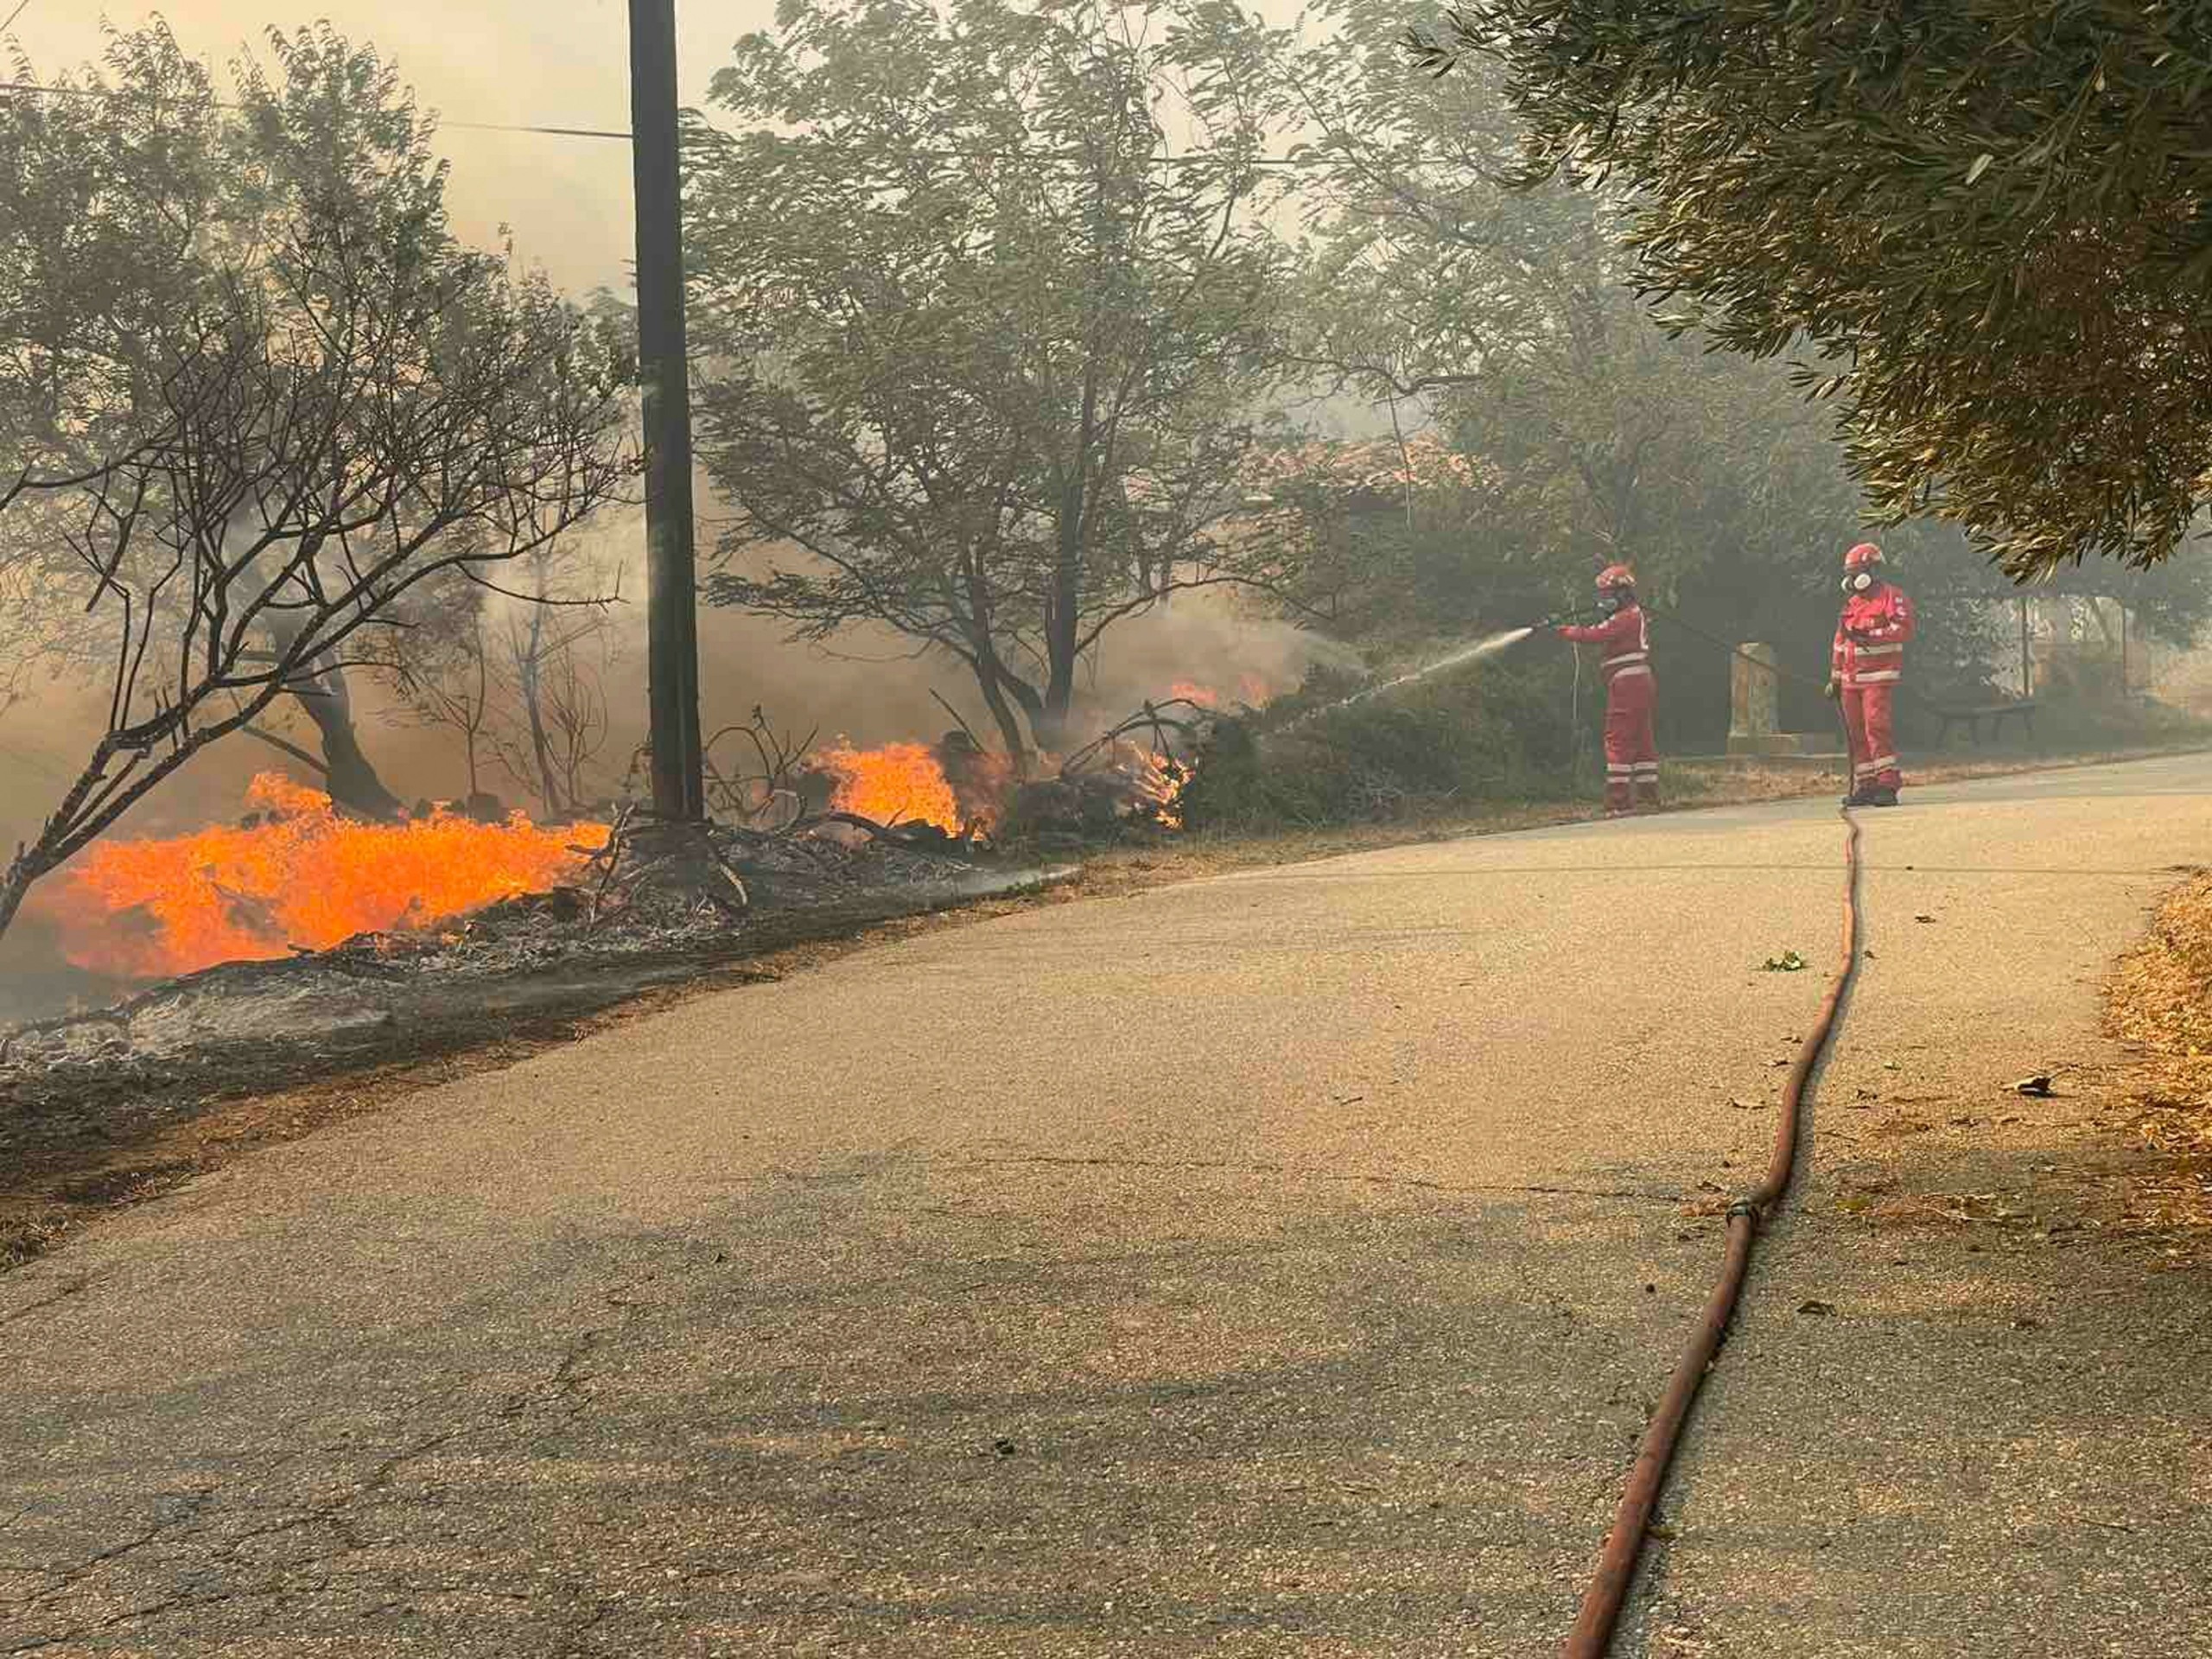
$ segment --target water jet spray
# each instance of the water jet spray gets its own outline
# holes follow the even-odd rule
[[[1542,624],[1531,624],[1498,632],[1466,645],[1441,658],[1386,681],[1308,711],[1285,723],[1279,730],[1292,730],[1319,716],[1416,683],[1495,654],[1532,636]]]

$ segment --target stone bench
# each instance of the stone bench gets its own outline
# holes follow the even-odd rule
[[[2006,720],[2017,720],[2031,742],[2034,737],[2033,721],[2035,705],[2033,699],[2016,699],[2000,702],[1965,707],[1930,704],[1929,709],[1940,723],[1935,747],[1941,750],[1955,727],[1964,726],[1974,746],[1980,747],[1983,723],[1988,721],[1993,742],[2001,738]]]

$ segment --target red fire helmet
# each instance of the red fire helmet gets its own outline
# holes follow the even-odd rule
[[[1600,590],[1615,588],[1634,588],[1635,577],[1632,569],[1625,564],[1616,563],[1607,566],[1596,577],[1596,587]]]
[[[1861,543],[1851,548],[1845,556],[1845,567],[1847,571],[1865,566],[1876,565],[1884,563],[1884,556],[1878,546],[1871,543]]]

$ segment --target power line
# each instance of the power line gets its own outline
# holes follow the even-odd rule
[[[0,33],[3,33],[13,25],[30,3],[30,0],[20,0],[4,22],[0,22]]]
[[[1008,161],[1034,162],[1082,161],[1090,158],[1080,150],[915,149],[906,152],[915,158],[942,161]],[[1222,158],[1209,155],[1163,155],[1148,157],[1148,164],[1170,167],[1214,165],[1296,168],[1332,165],[1338,158],[1318,153],[1302,156]],[[508,132],[631,142],[630,131],[546,124],[480,122],[434,117],[437,128]],[[0,81],[0,92],[47,96],[124,99],[133,95],[112,89],[54,86],[31,82]],[[709,125],[699,128],[721,143],[737,143],[738,136]],[[235,110],[240,106],[218,100],[215,107]],[[19,10],[31,1],[21,0]]]
[[[437,127],[629,141],[632,136],[626,131],[563,126],[450,120],[433,117]],[[133,95],[111,89],[52,86],[32,82],[0,81],[0,92],[26,93],[52,97],[95,98],[113,100],[128,99]],[[234,110],[241,106],[218,100],[215,107]],[[29,0],[22,0],[18,11],[29,3]]]

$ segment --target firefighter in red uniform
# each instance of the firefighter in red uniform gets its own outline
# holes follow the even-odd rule
[[[1853,788],[1846,805],[1897,806],[1902,781],[1893,734],[1892,703],[1901,677],[1904,649],[1916,628],[1910,598],[1882,575],[1883,552],[1873,543],[1859,543],[1846,554],[1843,588],[1845,599],[1832,649],[1832,673],[1826,689],[1830,697],[1840,696],[1852,750]]]
[[[1658,766],[1653,722],[1656,686],[1649,661],[1648,621],[1637,600],[1632,571],[1617,563],[1605,569],[1597,578],[1599,601],[1606,619],[1595,626],[1560,626],[1559,636],[1578,644],[1595,644],[1602,646],[1600,670],[1607,690],[1605,740],[1607,770],[1605,803],[1608,817],[1627,813],[1634,804],[1653,809],[1658,805]]]

